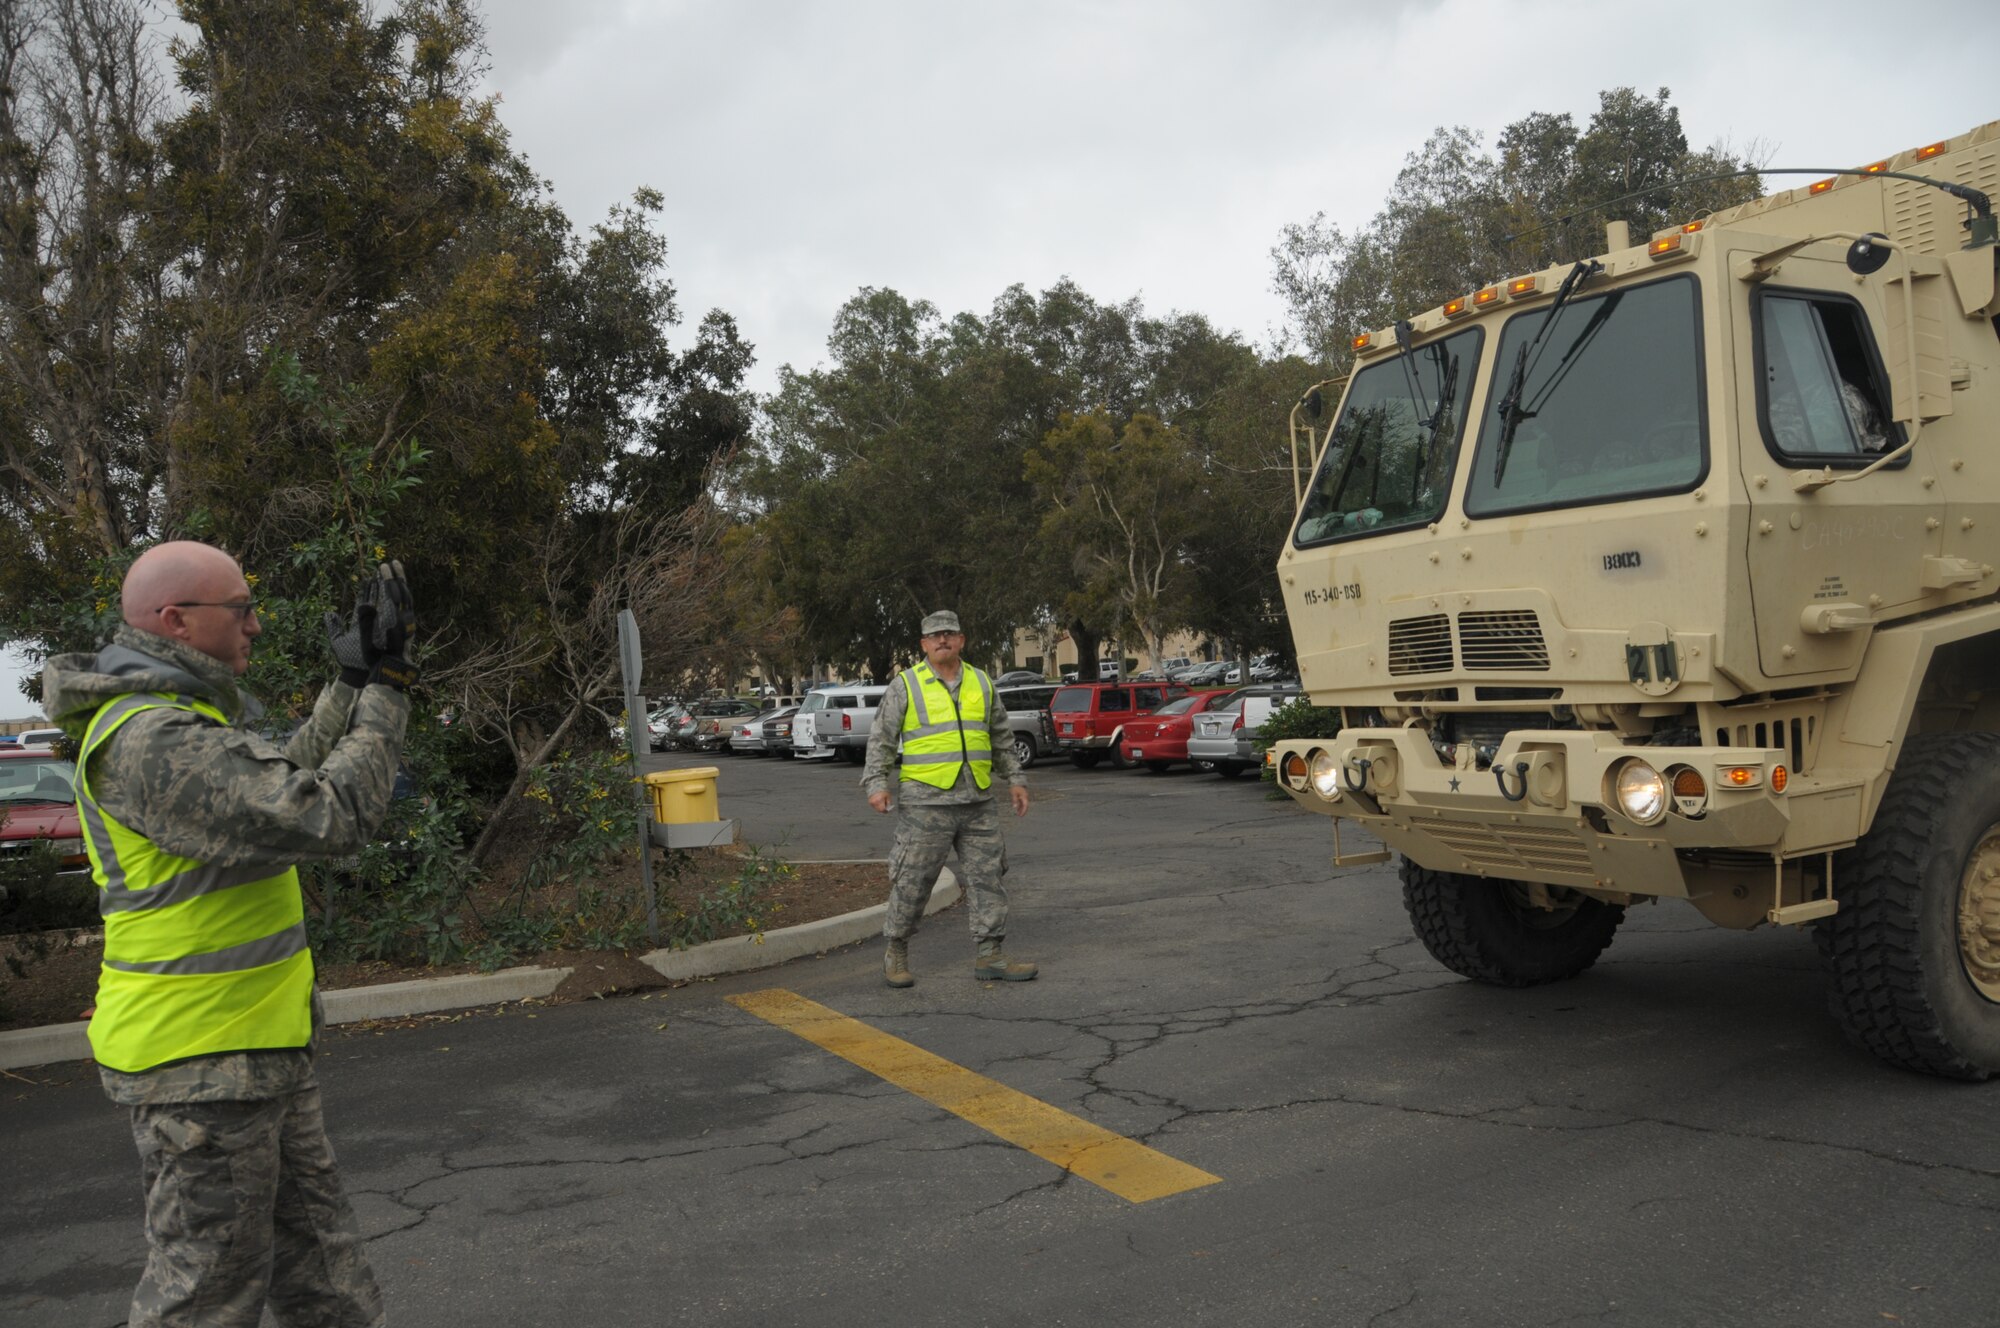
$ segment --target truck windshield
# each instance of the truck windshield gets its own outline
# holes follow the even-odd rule
[[[1487,516],[1689,490],[1703,479],[1707,469],[1696,283],[1685,276],[1574,299],[1562,308],[1526,365],[1512,430],[1499,412],[1488,412],[1481,428],[1465,499],[1467,515]],[[1513,317],[1501,332],[1495,363],[1510,367],[1533,340],[1546,314],[1531,309]]]
[[[1301,512],[1294,540],[1301,547],[1384,530],[1427,524],[1443,512],[1464,426],[1464,400],[1478,361],[1481,331],[1470,328],[1359,370],[1354,379]]]

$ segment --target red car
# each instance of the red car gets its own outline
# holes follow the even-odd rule
[[[76,807],[75,766],[44,747],[0,745],[0,848],[0,854],[24,853],[35,840],[49,840],[60,858],[58,871],[64,875],[90,872]]]
[[[1075,684],[1062,687],[1051,698],[1048,708],[1054,726],[1058,748],[1079,768],[1092,768],[1110,754],[1120,766],[1128,766],[1119,744],[1125,724],[1149,714],[1163,703],[1189,694],[1187,687],[1146,681],[1146,683]]]
[[[1235,695],[1237,688],[1200,691],[1169,702],[1146,716],[1126,721],[1121,738],[1122,753],[1130,764],[1142,764],[1155,773],[1164,772],[1176,763],[1189,761],[1187,746],[1194,715],[1216,708]]]

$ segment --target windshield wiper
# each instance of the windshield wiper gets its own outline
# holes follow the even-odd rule
[[[1594,259],[1579,261],[1566,276],[1534,337],[1519,349],[1508,387],[1495,410],[1503,421],[1495,456],[1494,485],[1496,490],[1501,484],[1508,455],[1519,424],[1537,414],[1522,407],[1521,398],[1531,368],[1530,355],[1540,347],[1563,307],[1579,287],[1592,276],[1603,270],[1603,265]]]

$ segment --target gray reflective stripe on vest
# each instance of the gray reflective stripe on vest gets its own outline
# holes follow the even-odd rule
[[[115,960],[107,956],[102,961],[106,967],[125,972],[170,975],[211,975],[241,971],[273,964],[294,956],[307,948],[307,933],[302,921],[277,933],[212,952],[163,961],[141,962]]]
[[[904,739],[917,738],[961,731],[964,727],[960,722],[946,722],[934,724],[926,724],[913,728],[903,730],[899,737]]]
[[[901,759],[903,765],[948,763],[957,764],[967,760],[967,752],[947,752],[928,754],[905,754]],[[971,759],[975,761],[990,758],[990,750],[977,750],[970,753]]]
[[[267,866],[222,867],[199,865],[148,889],[132,890],[125,886],[122,866],[114,872],[111,866],[113,855],[104,853],[108,877],[117,876],[117,885],[102,892],[99,901],[101,914],[162,908],[204,895],[268,879],[283,872]]]
[[[908,682],[908,690],[915,709],[920,729],[931,724],[925,702],[923,681],[926,676],[935,676],[927,667],[910,671],[912,675]]]

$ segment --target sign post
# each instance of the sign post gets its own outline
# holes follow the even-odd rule
[[[632,612],[628,609],[619,611],[618,624],[620,657],[623,679],[627,737],[635,773],[633,785],[639,808],[638,828],[641,872],[646,901],[648,943],[656,947],[660,944],[656,889],[650,860],[652,808],[650,798],[639,774],[641,757],[650,754],[650,720],[641,693],[643,662],[638,625]]]

